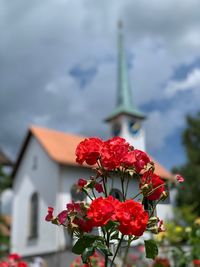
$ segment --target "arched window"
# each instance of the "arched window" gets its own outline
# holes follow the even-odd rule
[[[29,227],[29,237],[30,239],[35,238],[37,238],[38,234],[38,223],[39,201],[38,193],[36,192],[35,192],[31,195],[30,202],[30,210]]]
[[[120,201],[124,200],[123,199],[123,196],[121,191],[119,189],[113,188],[110,192],[110,194],[108,194],[119,200]]]

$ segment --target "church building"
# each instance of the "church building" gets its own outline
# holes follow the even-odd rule
[[[65,133],[50,129],[33,126],[28,130],[25,140],[22,145],[13,173],[14,184],[13,185],[14,195],[12,221],[11,250],[29,259],[35,256],[40,256],[47,260],[49,267],[63,267],[70,266],[70,263],[74,257],[71,252],[72,241],[69,235],[63,231],[63,229],[44,221],[48,206],[55,207],[55,214],[65,208],[65,204],[74,200],[79,200],[82,196],[76,192],[74,186],[77,180],[82,177],[88,178],[92,173],[88,167],[78,165],[75,160],[75,151],[77,144],[86,137]],[[136,108],[132,101],[130,85],[128,77],[128,69],[123,46],[123,39],[122,30],[119,28],[118,45],[118,64],[117,103],[115,108],[111,114],[106,118],[106,122],[110,124],[112,136],[119,136],[123,137],[136,148],[145,151],[145,132],[143,128],[143,122],[146,116]],[[163,178],[172,181],[174,176],[157,162],[155,163],[155,172]],[[158,212],[161,218],[171,216],[171,209],[170,204],[159,204]],[[132,180],[131,188],[137,190],[137,182]]]

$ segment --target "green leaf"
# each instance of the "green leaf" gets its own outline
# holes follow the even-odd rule
[[[78,240],[75,244],[72,249],[72,252],[79,255],[82,254],[86,247],[84,243],[84,239],[82,238],[78,239]]]
[[[111,236],[110,240],[114,240],[114,239],[118,240],[119,238],[119,232],[114,232]]]
[[[146,240],[145,242],[146,258],[155,259],[155,258],[158,254],[158,248],[156,242],[153,240]]]
[[[108,256],[112,256],[112,254],[108,247],[102,244],[100,245],[99,246],[98,244],[97,249],[103,253],[103,254]]]
[[[99,236],[89,235],[85,235],[79,239],[78,240],[75,244],[72,249],[72,252],[79,255],[83,253],[85,249],[91,246],[95,241],[98,237]]]
[[[94,249],[93,247],[89,247],[85,249],[81,256],[82,258],[83,263],[88,263],[88,258],[93,255],[95,250]]]
[[[117,229],[116,228],[119,224],[120,223],[111,220],[103,227],[107,230],[105,231],[108,231],[112,229],[115,230],[113,229]]]

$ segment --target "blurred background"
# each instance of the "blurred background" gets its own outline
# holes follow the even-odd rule
[[[118,33],[117,24],[119,20],[123,21],[124,48],[132,94],[132,101],[147,117],[144,123],[147,151],[170,171],[175,171],[194,179],[187,180],[185,186],[194,186],[187,193],[186,204],[195,203],[194,209],[198,216],[200,205],[198,199],[191,198],[191,190],[196,197],[200,191],[200,118],[199,112],[200,93],[200,2],[196,0],[170,0],[166,1],[152,0],[95,1],[89,0],[50,0],[36,1],[19,0],[11,1],[1,0],[0,5],[0,121],[1,122],[0,143],[2,158],[1,165],[11,166],[2,168],[1,181],[1,192],[12,184],[12,167],[16,161],[23,141],[30,125],[35,125],[50,128],[69,133],[87,136],[99,136],[106,139],[110,136],[109,127],[103,121],[115,107],[117,95],[117,37]],[[2,192],[3,204],[2,208],[4,214],[11,214],[12,191]],[[186,193],[182,187],[177,203],[186,205],[182,200]]]

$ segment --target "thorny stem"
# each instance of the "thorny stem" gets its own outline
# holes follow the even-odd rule
[[[86,195],[90,198],[90,200],[94,201],[93,200],[92,197],[91,197],[87,191],[87,190],[82,191],[87,194]]]
[[[124,170],[122,170],[122,176],[120,177],[122,190],[123,200],[124,202],[126,198],[125,194],[124,185]]]
[[[132,199],[134,199],[140,195],[141,194],[143,193],[141,192],[139,192],[139,193],[135,195]]]
[[[95,200],[96,198],[96,196],[94,192],[94,189],[92,187],[92,193]]]
[[[150,219],[153,215],[157,205],[161,200],[160,198],[155,204],[153,207],[153,208],[149,217]]]
[[[151,190],[147,195],[148,196],[149,196],[155,191],[159,188],[165,185],[161,184],[160,185]]]

